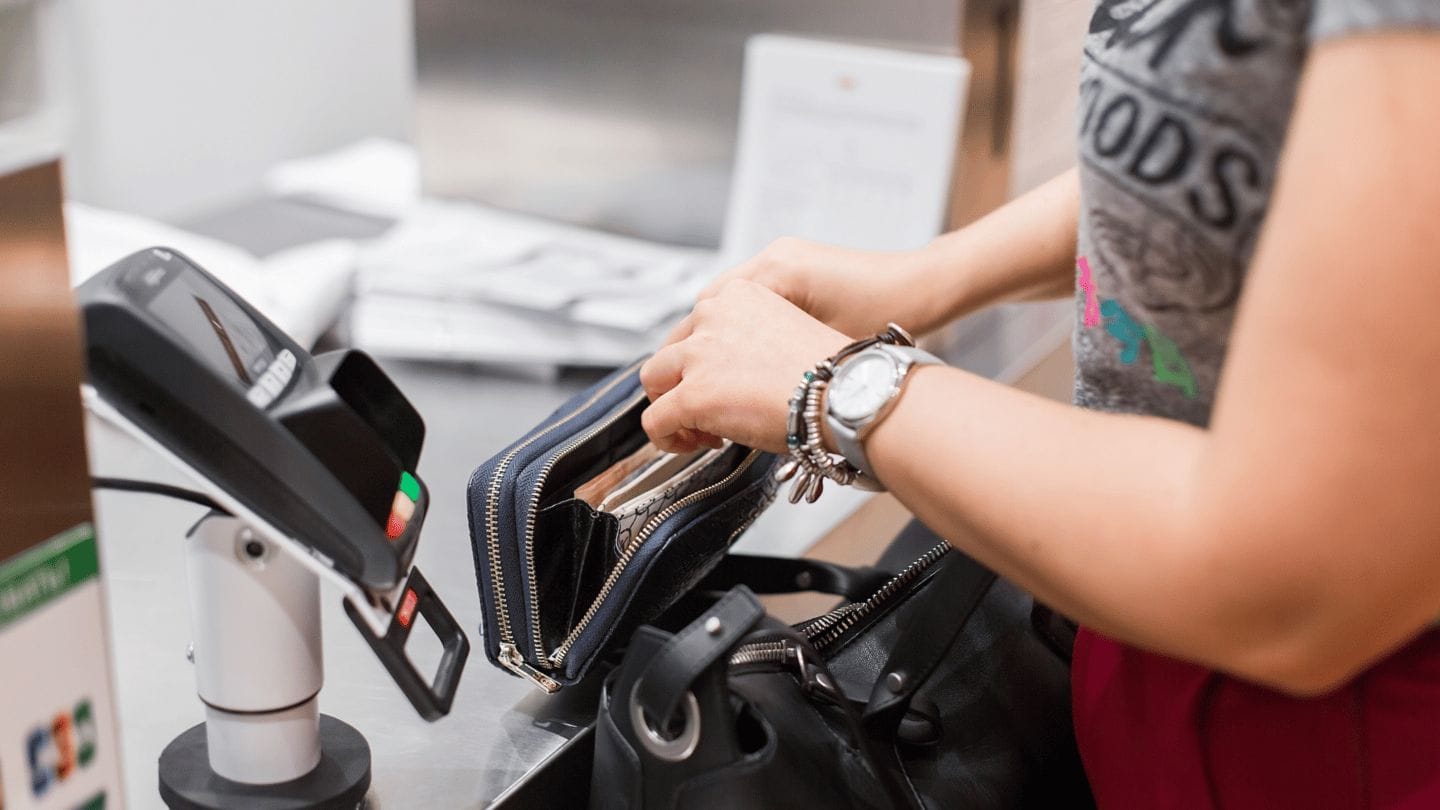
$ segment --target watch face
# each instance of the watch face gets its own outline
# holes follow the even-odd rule
[[[867,353],[856,357],[841,366],[829,388],[827,402],[829,411],[837,418],[848,421],[858,421],[875,414],[890,399],[894,392],[897,363],[887,355],[876,353]]]

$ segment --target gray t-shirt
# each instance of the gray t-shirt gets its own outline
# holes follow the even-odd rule
[[[1207,425],[1237,302],[1268,205],[1301,71],[1309,45],[1323,39],[1381,28],[1440,28],[1440,0],[1099,0],[1086,37],[1078,119],[1081,207],[1077,256],[1076,403],[1094,409],[1164,416]]]

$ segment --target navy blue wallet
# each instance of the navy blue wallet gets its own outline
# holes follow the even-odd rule
[[[582,678],[594,662],[692,590],[722,559],[730,546],[774,498],[776,486],[772,472],[775,456],[734,444],[686,457],[663,456],[649,446],[639,418],[648,401],[638,379],[639,361],[612,374],[571,399],[524,436],[475,470],[468,485],[469,518],[483,617],[484,650],[491,662],[552,693]],[[577,497],[577,489],[601,490]]]

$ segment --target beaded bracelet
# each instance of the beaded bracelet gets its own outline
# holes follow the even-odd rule
[[[789,495],[790,503],[798,503],[802,497],[809,503],[814,503],[822,494],[824,481],[828,479],[845,486],[853,485],[867,490],[878,490],[884,488],[841,456],[828,452],[823,445],[820,421],[825,413],[824,396],[838,364],[850,356],[878,343],[913,346],[915,341],[904,329],[891,322],[885,331],[875,336],[851,343],[832,356],[817,363],[814,369],[806,371],[790,400],[786,440],[790,459],[776,471],[776,479],[782,483],[794,478]]]

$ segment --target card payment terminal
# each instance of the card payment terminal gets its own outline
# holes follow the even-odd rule
[[[428,491],[415,472],[425,432],[422,418],[372,359],[352,349],[313,356],[211,275],[176,251],[156,247],[130,255],[85,282],[77,291],[85,325],[88,384],[83,394],[91,416],[122,431],[167,459],[214,509],[186,538],[197,682],[208,720],[174,741],[161,758],[161,795],[171,807],[248,807],[282,794],[297,796],[297,806],[347,806],[369,780],[368,746],[364,743],[363,777],[354,753],[358,732],[314,708],[321,681],[317,579],[326,579],[341,587],[347,614],[420,714],[431,721],[448,713],[469,648],[466,635],[411,563],[429,503]],[[419,673],[403,650],[416,614],[439,635],[444,652],[433,682]],[[117,487],[165,494],[166,486],[109,481]]]

